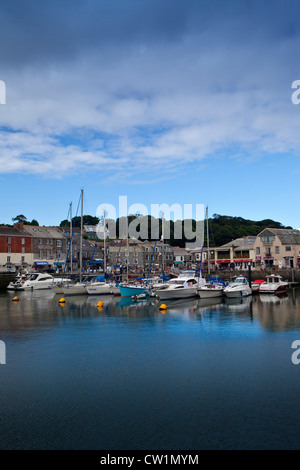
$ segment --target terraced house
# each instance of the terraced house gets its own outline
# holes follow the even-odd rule
[[[293,229],[283,229],[267,228],[258,234],[254,245],[255,255],[255,266],[259,268],[260,267],[295,268],[300,266],[300,231]]]
[[[33,264],[33,239],[31,235],[27,234],[15,227],[4,226],[0,226],[0,271],[9,271],[14,272],[20,268],[24,268],[25,269]]]

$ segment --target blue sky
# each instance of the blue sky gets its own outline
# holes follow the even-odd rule
[[[110,203],[118,207],[118,196],[127,196],[129,205],[139,202],[149,208],[154,204],[207,204],[209,212],[258,220],[270,218],[299,229],[300,219],[297,207],[299,191],[300,106],[292,103],[292,82],[300,78],[299,52],[300,32],[298,25],[300,6],[299,1],[233,0],[68,0],[45,2],[30,0],[2,0],[0,7],[0,79],[6,83],[6,104],[0,106],[0,190],[1,200],[0,223],[11,223],[11,218],[22,212],[29,220],[36,218],[41,225],[55,225],[67,217],[70,201],[76,209],[82,187],[85,195],[84,212],[95,216],[99,204]]]

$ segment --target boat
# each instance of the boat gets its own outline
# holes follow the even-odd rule
[[[263,279],[259,279],[254,281],[251,283],[252,292],[254,293],[257,293],[259,290],[261,284],[265,282],[265,280]]]
[[[27,278],[23,281],[21,281],[19,286],[15,287],[15,290],[39,290],[50,289],[54,282],[59,282],[59,278],[55,279],[52,275],[44,273],[42,273],[36,272],[38,273],[33,273],[29,274]]]
[[[119,283],[119,288],[121,297],[128,297],[137,296],[140,294],[146,294],[146,286],[144,285],[139,285],[127,283],[121,283],[120,285]]]
[[[97,280],[95,280],[90,283],[86,284],[86,290],[89,295],[100,295],[113,294],[115,285],[113,283]]]
[[[163,300],[170,299],[176,299],[194,297],[198,297],[198,290],[199,286],[206,285],[206,280],[200,275],[198,277],[196,272],[191,270],[187,270],[182,272],[177,278],[172,279],[163,287],[157,289],[156,294],[158,298]]]
[[[202,286],[198,288],[198,293],[200,298],[202,299],[211,298],[222,297],[225,285],[221,283],[217,282],[210,282],[206,285]]]
[[[246,297],[252,295],[252,290],[245,276],[238,276],[233,280],[225,287],[223,293],[224,291],[225,296],[229,298],[237,298]]]
[[[277,294],[285,292],[289,284],[285,281],[283,281],[281,276],[279,275],[271,274],[266,277],[266,281],[261,284],[260,285],[259,290],[259,294]]]
[[[28,273],[24,274],[19,274],[8,284],[7,289],[8,290],[16,290],[20,287],[22,287],[23,283],[24,283],[28,276]]]

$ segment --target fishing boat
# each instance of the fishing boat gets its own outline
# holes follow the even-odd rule
[[[282,277],[279,275],[272,274],[266,277],[266,281],[261,284],[260,285],[259,290],[259,294],[276,294],[285,292],[288,286],[288,282],[282,280]]]
[[[226,297],[231,298],[237,298],[246,297],[252,295],[252,291],[251,287],[250,287],[247,279],[243,276],[238,276],[228,284],[224,289],[224,293]]]

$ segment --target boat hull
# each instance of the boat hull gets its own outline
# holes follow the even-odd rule
[[[157,290],[156,292],[156,296],[160,298],[158,299],[165,300],[180,299],[196,297],[198,296],[198,292],[197,288],[181,288],[179,289],[169,289]]]
[[[224,293],[226,297],[231,298],[240,298],[249,296],[252,294],[252,290],[250,288],[248,289],[231,290],[229,291],[224,290]]]
[[[130,297],[135,296],[141,294],[146,294],[146,290],[144,287],[134,286],[119,286],[120,293],[121,297]]]
[[[223,296],[223,289],[217,289],[211,288],[213,289],[207,288],[209,289],[202,288],[198,290],[199,297],[202,299],[215,298],[219,298]]]
[[[90,285],[86,287],[86,288],[88,295],[108,295],[112,294],[112,287],[108,284],[106,285]]]
[[[72,295],[87,295],[87,291],[85,286],[71,286],[67,287],[63,287],[62,291],[65,296]]]

